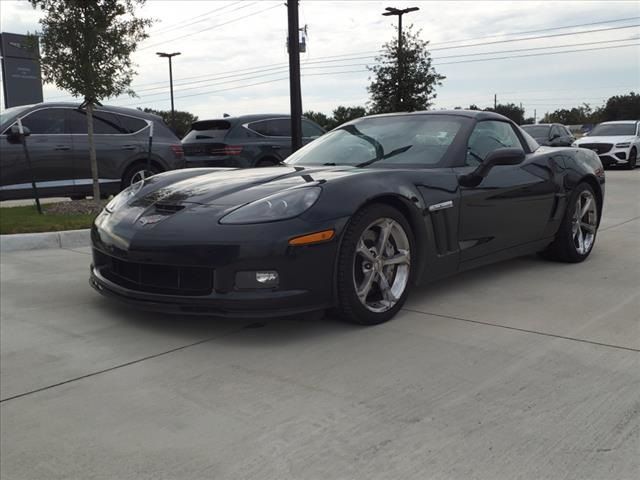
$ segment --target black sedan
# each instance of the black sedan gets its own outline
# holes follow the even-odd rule
[[[343,125],[291,155],[284,166],[246,170],[190,169],[160,174],[139,182],[117,196],[97,218],[92,230],[93,258],[90,283],[103,294],[158,311],[245,317],[288,315],[332,308],[346,319],[363,324],[376,324],[392,318],[402,306],[413,283],[436,280],[457,272],[516,256],[539,252],[551,259],[577,263],[587,258],[593,248],[601,216],[604,191],[604,170],[595,152],[576,148],[544,149],[508,119],[490,112],[443,111],[365,117]]]
[[[529,125],[522,125],[522,129],[537,141],[541,146],[566,147],[571,146],[576,139],[566,125],[558,124],[531,124]]]

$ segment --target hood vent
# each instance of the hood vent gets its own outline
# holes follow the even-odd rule
[[[172,214],[177,212],[185,208],[185,206],[183,205],[163,203],[156,203],[155,206],[156,212],[163,214]]]

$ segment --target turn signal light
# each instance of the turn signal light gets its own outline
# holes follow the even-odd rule
[[[313,244],[318,243],[326,242],[330,240],[335,236],[335,232],[332,228],[328,230],[326,230],[314,233],[293,238],[289,240],[289,245],[296,246]]]

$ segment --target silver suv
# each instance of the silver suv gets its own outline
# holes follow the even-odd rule
[[[26,141],[39,194],[43,197],[67,196],[77,199],[92,194],[92,178],[89,156],[86,112],[74,103],[42,103],[33,105],[10,108],[0,113],[0,200],[28,198],[32,196],[31,184],[32,172],[28,169],[22,146],[11,134],[11,128],[20,116],[23,125],[31,131]],[[154,125],[150,172],[146,175],[184,167],[184,156],[180,140],[169,130],[160,117],[133,109],[114,107],[98,107],[94,112],[94,131],[101,195],[114,194],[139,179],[145,171],[147,157],[150,122]]]

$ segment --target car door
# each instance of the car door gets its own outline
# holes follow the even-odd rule
[[[2,156],[5,157],[5,147],[8,154],[2,161],[3,177],[3,190],[15,192],[15,196],[22,197],[31,197],[31,180],[34,179],[41,195],[45,196],[58,195],[73,195],[72,144],[70,135],[66,130],[66,108],[42,108],[26,115],[22,120],[22,124],[30,130],[31,134],[26,139],[31,165],[30,169],[20,144],[11,144],[4,137]]]
[[[461,203],[458,234],[461,252],[460,256],[461,266],[466,262],[484,257],[543,238],[546,227],[550,219],[555,203],[556,188],[551,169],[543,168],[532,162],[534,154],[530,153],[510,122],[494,120],[485,120],[477,123],[468,140],[466,166],[456,169],[459,175],[470,173],[495,149],[508,147],[524,149],[526,156],[522,164],[498,166],[493,168],[477,187],[461,187]]]
[[[105,193],[114,193],[120,189],[122,166],[127,164],[130,158],[140,155],[143,143],[122,126],[117,115],[113,113],[100,110],[96,110],[93,115],[94,131],[94,140],[98,170],[99,181]],[[69,109],[69,123],[73,141],[74,180],[78,190],[84,194],[90,194],[92,190],[92,175],[89,154],[86,111],[77,109]]]

